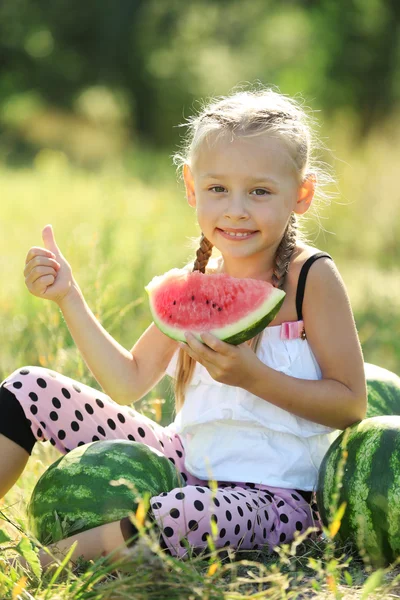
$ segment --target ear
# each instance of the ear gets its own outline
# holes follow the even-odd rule
[[[190,206],[194,208],[196,207],[196,200],[195,193],[194,180],[193,175],[190,168],[188,164],[183,164],[183,175],[185,184],[186,192],[187,199]]]
[[[297,200],[296,202],[296,206],[294,210],[295,214],[304,214],[310,207],[315,192],[316,182],[316,175],[310,172],[304,179],[299,187]]]

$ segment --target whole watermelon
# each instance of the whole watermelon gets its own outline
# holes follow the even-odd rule
[[[330,446],[320,466],[317,493],[317,503],[322,521],[327,528],[333,519],[331,504],[335,489],[339,463],[346,445],[348,454],[345,462],[341,488],[337,508],[345,501],[347,504],[337,537],[342,542],[349,540],[356,546],[359,552],[364,549],[373,566],[378,567],[392,563],[400,554],[400,416],[380,416],[362,420],[343,431]],[[348,435],[346,444],[344,435]]]
[[[366,417],[371,417],[383,415],[400,415],[400,377],[388,370],[369,363],[365,363],[365,374],[367,383],[368,397],[368,405]]]
[[[78,447],[59,459],[46,470],[38,481],[33,491],[28,507],[28,519],[30,530],[42,544],[48,544],[97,526],[118,520],[136,510],[140,496],[149,491],[150,497],[185,485],[176,467],[160,452],[142,443],[122,440],[110,440],[93,442]],[[127,479],[137,491],[125,485],[111,485],[110,480]]]

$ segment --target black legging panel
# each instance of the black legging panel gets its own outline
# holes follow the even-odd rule
[[[0,388],[0,433],[9,439],[13,441],[26,450],[30,455],[35,444],[36,440],[31,430],[31,422],[27,419],[21,406],[15,395],[2,385]]]

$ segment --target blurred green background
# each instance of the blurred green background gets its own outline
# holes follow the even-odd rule
[[[31,245],[42,245],[41,229],[51,222],[60,248],[69,261],[88,302],[103,325],[126,349],[131,347],[151,321],[144,286],[153,276],[185,263],[194,254],[191,238],[199,234],[194,214],[186,203],[183,184],[178,178],[171,160],[184,132],[178,126],[197,109],[202,98],[227,94],[236,84],[257,83],[276,86],[285,94],[302,95],[320,123],[318,134],[326,146],[319,158],[331,165],[337,179],[332,202],[306,223],[312,243],[333,255],[348,288],[366,360],[400,373],[399,302],[396,295],[400,289],[400,209],[398,180],[400,153],[400,5],[397,0],[297,0],[277,2],[270,0],[193,0],[150,0],[3,0],[0,6],[0,163],[1,193],[0,250],[1,283],[0,290],[1,379],[21,365],[40,364],[99,388],[84,364],[55,305],[31,296],[25,287],[23,272],[26,254]],[[162,421],[169,422],[172,412],[170,389],[165,379],[141,404],[154,414],[154,398],[167,397]]]

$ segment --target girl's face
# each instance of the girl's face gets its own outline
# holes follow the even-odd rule
[[[314,178],[309,178],[301,185],[295,166],[287,148],[279,138],[265,134],[252,138],[237,138],[232,141],[224,134],[215,143],[215,136],[210,145],[206,140],[199,151],[191,169],[185,164],[184,177],[189,204],[197,210],[198,221],[203,233],[221,253],[224,259],[224,270],[234,276],[269,278],[268,272],[272,270],[276,250],[281,240],[292,212],[302,214],[309,208],[314,190]],[[231,233],[243,235],[233,237]]]

